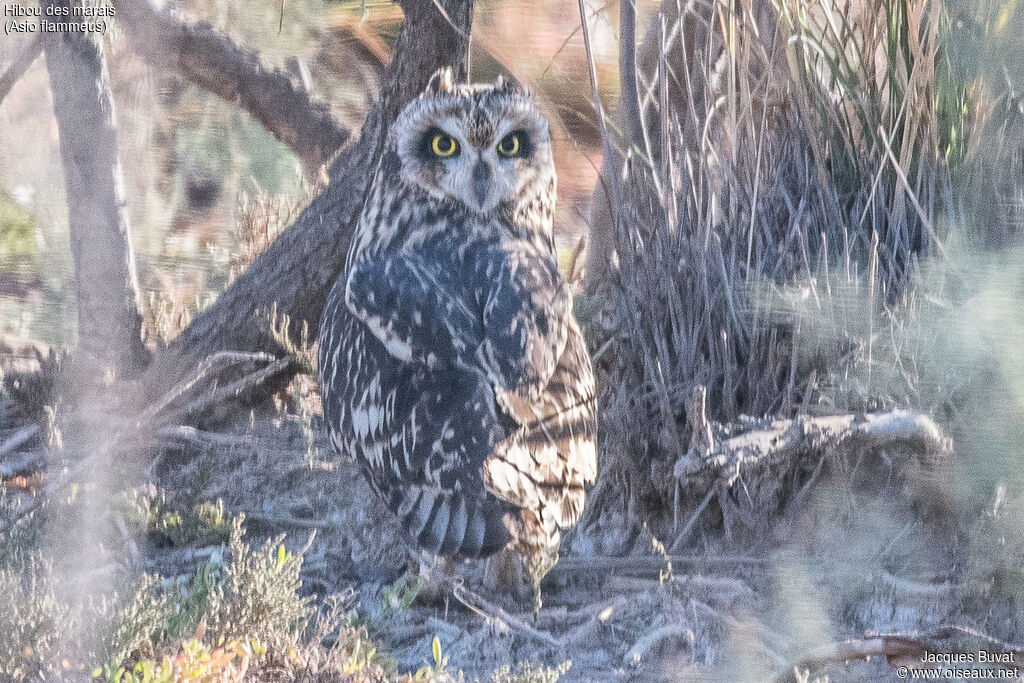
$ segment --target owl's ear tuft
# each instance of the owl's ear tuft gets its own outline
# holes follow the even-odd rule
[[[507,76],[499,75],[494,82],[493,87],[496,92],[501,92],[510,95],[516,95],[523,96],[528,98],[532,96],[528,88],[512,75]]]
[[[455,88],[455,80],[453,72],[450,67],[442,67],[435,72],[429,80],[425,91],[429,93],[434,93],[436,94],[453,92]]]

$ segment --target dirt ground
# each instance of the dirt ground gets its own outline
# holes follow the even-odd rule
[[[502,665],[531,660],[553,666],[572,661],[563,681],[700,681],[769,680],[788,671],[814,648],[870,632],[917,633],[954,618],[961,600],[955,539],[911,516],[910,506],[879,499],[873,501],[824,479],[799,508],[778,518],[762,539],[709,534],[671,555],[657,550],[654,537],[624,513],[616,530],[606,516],[568,534],[560,564],[543,582],[543,606],[535,619],[528,603],[483,593],[480,562],[455,566],[455,579],[468,591],[459,595],[428,582],[418,591],[401,590],[423,576],[444,576],[444,568],[425,570],[399,534],[396,523],[368,488],[355,464],[332,452],[320,420],[281,413],[227,430],[237,441],[184,454],[166,450],[158,470],[158,485],[168,491],[186,491],[196,500],[223,500],[228,511],[244,512],[250,539],[286,533],[289,549],[300,550],[316,530],[303,558],[303,591],[322,596],[354,589],[359,612],[368,618],[372,638],[407,670],[430,660],[432,638],[438,636],[451,670],[462,669],[467,680],[487,676]],[[168,576],[192,574],[199,548],[159,548],[150,543],[145,553],[147,569]],[[871,661],[829,665],[814,672],[831,680],[900,680],[882,658]],[[620,555],[594,554],[612,546],[613,536]],[[906,514],[904,525],[891,525],[892,515]]]

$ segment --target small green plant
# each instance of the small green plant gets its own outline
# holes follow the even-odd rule
[[[448,657],[443,654],[441,642],[439,638],[435,635],[432,640],[431,651],[433,662],[426,662],[416,671],[411,680],[418,681],[429,681],[446,680],[451,678],[447,671]]]
[[[219,499],[215,502],[203,502],[196,505],[186,513],[172,510],[165,513],[155,523],[156,530],[166,533],[172,544],[178,547],[191,544],[208,545],[228,541],[231,529],[231,513],[225,510],[223,500]]]
[[[124,599],[115,594],[112,599],[102,601],[98,622],[107,626],[96,630],[107,632],[103,644],[101,660],[118,664],[126,660],[143,644],[159,643],[166,638],[166,625],[178,607],[171,595],[162,589],[162,581],[158,576],[145,574],[136,579],[130,591],[126,591]]]
[[[227,542],[230,536],[232,519],[232,514],[226,510],[223,500],[218,498],[215,502],[204,501],[189,508],[181,509],[172,506],[168,501],[164,490],[154,494],[147,494],[134,490],[125,495],[125,505],[128,517],[145,525],[149,532],[164,536],[171,545],[178,547],[194,544],[202,546]]]
[[[239,515],[233,521],[229,544],[231,561],[224,570],[224,578],[210,590],[206,617],[211,633],[223,640],[256,637],[267,644],[272,652],[286,652],[301,645],[301,639],[314,614],[311,598],[298,596],[302,558],[287,551],[283,544],[284,536],[268,540],[256,551],[244,542],[243,515]]]
[[[384,609],[388,611],[399,612],[407,612],[423,589],[423,579],[416,577],[411,579],[403,577],[392,584],[381,589],[381,598]]]
[[[173,601],[162,592],[160,578],[150,575],[141,575],[123,592],[110,594],[93,599],[69,600],[61,594],[51,562],[33,554],[19,566],[0,570],[0,634],[0,678],[9,677],[15,680],[43,677],[50,678],[50,672],[87,672],[95,662],[108,662],[98,670],[108,678],[116,673],[123,661],[142,645],[161,642],[165,637],[164,625],[175,608]]]
[[[376,656],[376,647],[361,638],[358,638],[355,642],[350,655],[342,664],[342,672],[348,675],[356,674],[361,672],[368,668],[373,662]]]
[[[0,570],[0,633],[5,634],[0,640],[0,677],[29,678],[44,675],[48,662],[60,661],[69,650],[68,646],[81,615],[80,611],[58,600],[54,592],[51,564],[33,555],[14,566]]]
[[[211,561],[198,565],[195,575],[187,585],[182,587],[176,599],[176,608],[173,614],[168,618],[167,632],[170,637],[178,637],[194,631],[201,623],[206,611],[210,595],[223,580],[223,567],[217,562]]]

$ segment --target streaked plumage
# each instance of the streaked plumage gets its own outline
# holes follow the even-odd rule
[[[557,269],[552,229],[556,181],[546,123],[524,90],[500,81],[492,85],[453,85],[445,71],[397,119],[356,230],[344,273],[333,288],[320,325],[319,351],[324,412],[335,448],[356,458],[367,478],[420,548],[445,556],[476,558],[490,555],[508,546],[523,554],[536,579],[556,562],[560,531],[580,519],[587,484],[595,481],[597,468],[594,377],[584,341],[572,313],[572,293]]]

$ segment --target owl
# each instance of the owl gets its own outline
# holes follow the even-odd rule
[[[392,128],[354,234],[344,270],[329,295],[319,330],[319,364],[324,414],[334,448],[355,458],[370,485],[396,516],[413,544],[432,554],[453,558],[484,558],[507,548],[521,555],[536,583],[557,561],[561,531],[580,519],[587,487],[597,474],[595,382],[591,362],[573,311],[571,289],[558,271],[553,231],[556,179],[548,127],[525,88],[501,79],[492,84],[454,84],[449,70],[437,73],[424,92],[401,112]]]

